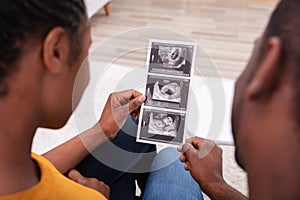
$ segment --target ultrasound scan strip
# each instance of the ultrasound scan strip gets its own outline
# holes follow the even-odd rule
[[[193,67],[195,63],[197,47],[197,43],[161,40],[150,40],[149,44],[147,60],[147,74],[144,92],[147,97],[146,103],[142,106],[141,111],[137,136],[137,141],[140,142],[152,144],[159,144],[180,145],[185,140],[186,124],[186,116],[188,111],[188,107],[193,73]]]

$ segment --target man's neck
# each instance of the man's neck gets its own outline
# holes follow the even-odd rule
[[[299,179],[300,177],[299,172],[300,162],[298,158],[300,153],[299,140],[298,141],[300,132],[298,127],[295,124],[295,120],[286,116],[285,118],[283,114],[273,115],[273,118],[280,118],[277,120],[272,120],[270,115],[268,120],[264,120],[263,125],[247,135],[253,135],[258,140],[248,152],[253,156],[248,157],[248,165],[247,169],[249,182],[250,196],[254,199],[299,199]],[[279,122],[275,124],[271,122]],[[268,127],[267,131],[264,127]]]

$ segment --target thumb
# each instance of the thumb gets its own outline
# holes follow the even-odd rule
[[[85,177],[84,177],[76,170],[72,169],[69,173],[68,175],[70,179],[80,184],[85,185],[87,181]]]
[[[128,109],[128,113],[126,114],[131,113],[136,110],[143,104],[146,99],[146,96],[142,95],[140,96],[135,98],[129,101],[131,102],[128,103],[129,108]]]
[[[183,144],[181,148],[182,148],[181,151],[186,157],[187,161],[192,160],[195,155],[197,155],[198,151],[194,148],[192,144],[188,143],[184,143],[186,144]]]

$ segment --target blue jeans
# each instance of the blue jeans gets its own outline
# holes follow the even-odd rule
[[[159,170],[151,172],[148,179],[144,195],[143,200],[180,200],[184,199],[193,200],[202,200],[203,198],[199,185],[197,183],[191,176],[188,172],[184,170],[184,164],[179,161],[179,154],[175,148],[168,148],[163,150],[158,154],[153,163],[152,169],[159,169]],[[162,166],[166,166],[162,168]]]
[[[111,192],[110,199],[115,200],[135,200],[136,186],[135,182],[137,182],[142,191],[144,190],[152,162],[156,155],[156,146],[147,144],[139,143],[136,142],[137,126],[137,121],[133,121],[129,116],[125,124],[114,139],[102,145],[84,159],[76,168],[83,176],[96,178],[109,186]]]
[[[174,149],[162,150],[157,156],[156,151],[156,146],[136,142],[137,124],[129,117],[124,126],[113,140],[102,145],[84,159],[76,168],[83,176],[96,178],[109,186],[111,191],[110,200],[136,200],[136,187],[135,182],[137,182],[139,187],[144,195],[144,200],[155,200],[160,199],[164,200],[175,199],[202,199],[201,191],[198,185],[192,178],[189,173],[184,171],[183,165],[178,161],[179,153]],[[161,166],[167,166],[160,170]],[[152,170],[159,169],[155,171]]]

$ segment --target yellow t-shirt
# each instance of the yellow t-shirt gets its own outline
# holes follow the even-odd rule
[[[69,179],[63,176],[49,161],[42,157],[36,154],[32,154],[32,158],[36,161],[40,169],[41,177],[39,183],[34,186],[28,190],[4,197],[0,197],[0,200],[105,200],[106,198],[102,195],[96,191],[85,187],[80,185]]]

